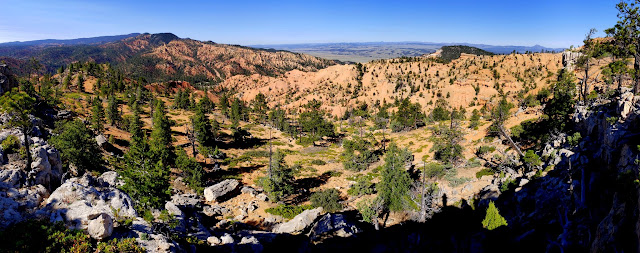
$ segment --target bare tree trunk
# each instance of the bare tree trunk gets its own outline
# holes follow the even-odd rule
[[[506,132],[501,124],[499,127],[498,126],[501,135],[507,139],[512,147],[515,149],[518,154],[522,157],[524,156],[524,154],[520,148]]]

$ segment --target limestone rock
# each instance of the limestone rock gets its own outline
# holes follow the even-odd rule
[[[103,187],[111,187],[116,188],[121,186],[125,184],[124,183],[119,177],[118,173],[114,171],[110,171],[103,173],[99,178],[98,176],[97,182]]]
[[[51,220],[55,221],[58,216],[72,228],[81,229],[85,229],[88,224],[88,216],[97,213],[105,213],[112,217],[137,217],[137,214],[133,206],[133,202],[127,194],[115,188],[107,188],[99,189],[89,186],[87,186],[72,182],[67,182],[54,191],[45,202],[46,209],[52,211]]]
[[[233,244],[235,241],[231,235],[227,233],[225,233],[221,238],[220,236],[221,244],[224,245],[229,244]]]
[[[228,179],[209,187],[205,188],[204,191],[205,200],[208,201],[216,201],[221,197],[235,190],[239,185],[240,184],[238,180],[232,179]]]
[[[214,236],[211,236],[207,238],[207,243],[208,241],[209,245],[214,246],[220,245],[222,241],[218,238]]]
[[[303,232],[306,229],[313,224],[313,223],[317,218],[323,210],[322,207],[319,207],[314,209],[306,210],[299,214],[289,221],[278,225],[274,228],[273,232],[278,233],[289,233],[294,234]]]
[[[113,232],[113,222],[112,217],[105,213],[101,213],[94,218],[89,221],[88,230],[89,235],[93,238],[98,240],[102,240],[109,237]]]
[[[337,237],[350,237],[362,231],[362,230],[355,225],[355,223],[348,221],[346,217],[342,214],[326,214],[315,224],[311,230],[310,237],[312,241],[316,242],[326,238]]]

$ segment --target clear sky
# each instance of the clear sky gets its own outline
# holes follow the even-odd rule
[[[497,45],[518,45],[529,46],[537,44],[549,47],[567,47],[580,44],[590,28],[595,28],[601,31],[614,25],[617,19],[616,0],[558,0],[550,1],[512,0],[508,1],[454,0],[427,1],[413,0],[366,1],[332,0],[269,1],[239,0],[219,1],[157,0],[153,1],[115,0],[106,1],[98,0],[0,0],[2,19],[0,23],[0,42],[46,39],[64,39],[147,32],[151,33],[170,32],[184,38],[243,45],[296,43],[406,41],[479,43]]]

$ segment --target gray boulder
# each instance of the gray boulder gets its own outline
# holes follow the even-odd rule
[[[323,211],[322,206],[314,209],[306,210],[299,214],[289,221],[275,226],[272,232],[279,233],[283,233],[296,234],[300,233],[304,231],[313,224],[313,223]]]
[[[350,237],[356,234],[361,232],[362,230],[355,225],[355,223],[348,221],[346,217],[342,214],[326,214],[315,224],[311,230],[310,239],[315,242],[320,241],[326,238],[337,237]]]
[[[113,232],[113,222],[112,217],[105,213],[94,215],[87,217],[90,219],[87,231],[89,235],[93,238],[97,240],[102,240],[109,237]]]
[[[124,181],[120,179],[118,173],[114,171],[109,171],[104,173],[97,179],[98,184],[102,186],[103,187],[111,187],[116,188],[121,186],[124,185]]]
[[[51,212],[51,220],[56,221],[60,220],[66,222],[68,226],[78,229],[86,229],[89,221],[88,217],[96,214],[105,213],[112,217],[135,218],[137,214],[133,206],[133,202],[127,194],[115,188],[102,188],[100,189],[72,182],[67,182],[54,191],[45,202],[45,208]]]
[[[237,189],[239,185],[240,184],[238,180],[232,179],[228,179],[209,187],[205,188],[204,191],[205,200],[209,202],[212,201],[218,201],[219,198],[224,196],[229,193]]]

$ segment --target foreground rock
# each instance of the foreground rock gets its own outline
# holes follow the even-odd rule
[[[285,233],[298,234],[304,231],[313,224],[313,223],[323,211],[322,206],[314,209],[304,211],[296,216],[288,222],[277,225],[273,230],[273,232],[278,233]]]
[[[345,215],[341,214],[326,214],[315,224],[311,230],[310,238],[313,242],[317,242],[322,240],[326,238],[337,237],[350,237],[356,234],[361,232],[362,230],[356,226],[356,224],[348,220]]]
[[[112,217],[105,213],[101,213],[103,214],[94,215],[87,217],[90,219],[87,231],[91,237],[98,240],[102,240],[109,237],[113,232],[113,222]]]
[[[212,201],[218,201],[220,198],[237,189],[239,185],[240,184],[238,180],[232,179],[228,179],[219,183],[204,189],[204,194],[205,200],[209,202]]]
[[[52,222],[61,221],[66,222],[68,226],[78,229],[87,229],[90,216],[97,214],[107,214],[111,217],[134,218],[138,216],[133,206],[133,202],[129,196],[123,192],[117,189],[108,187],[96,187],[84,185],[73,182],[67,182],[54,191],[45,203],[46,206],[44,211],[50,211],[50,218]]]

